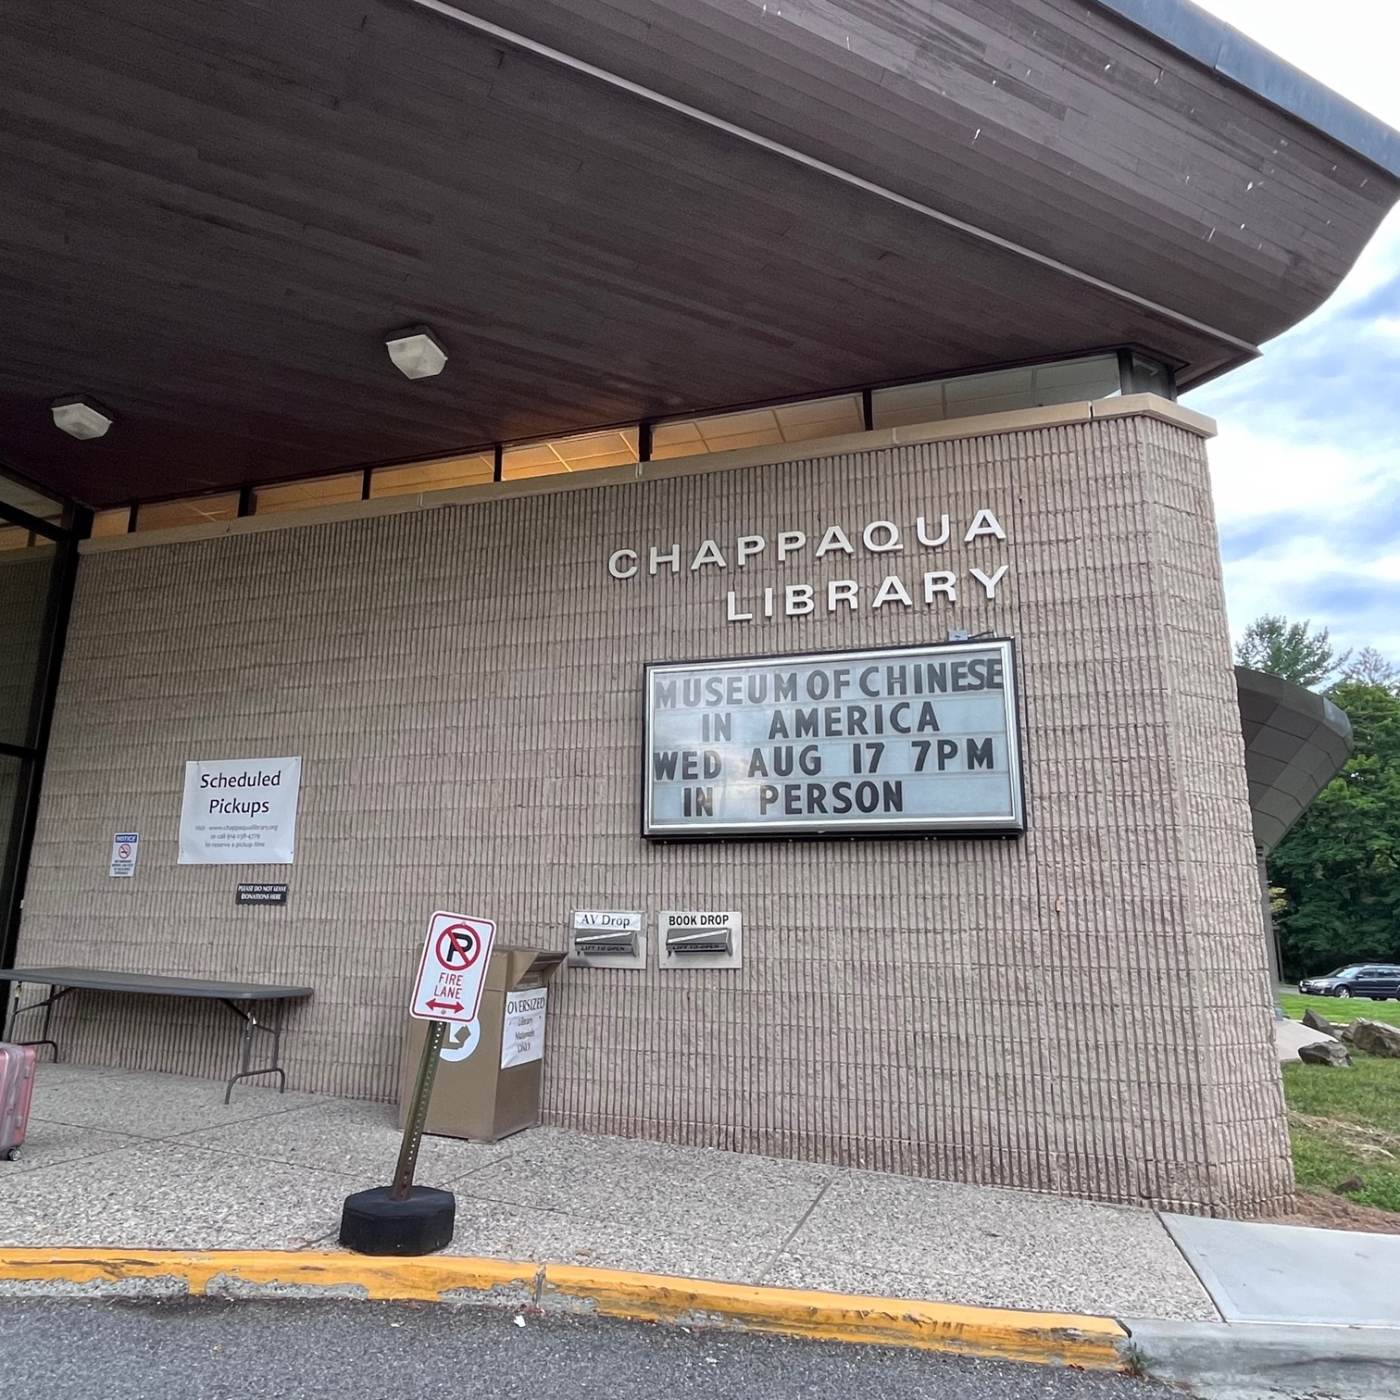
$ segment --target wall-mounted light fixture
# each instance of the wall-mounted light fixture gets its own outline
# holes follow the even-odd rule
[[[409,379],[419,379],[438,375],[443,369],[448,358],[445,350],[427,326],[415,326],[393,333],[386,337],[386,347],[393,364]]]
[[[51,414],[55,426],[76,439],[88,440],[103,437],[112,425],[114,418],[111,412],[97,405],[90,400],[79,397],[70,397],[53,401],[51,405]]]

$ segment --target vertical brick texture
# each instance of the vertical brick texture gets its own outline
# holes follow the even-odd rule
[[[573,908],[645,909],[684,908],[742,910],[746,961],[741,971],[659,971],[567,970],[552,995],[544,1092],[547,1122],[594,1131],[1242,1216],[1284,1207],[1292,1192],[1238,722],[1203,444],[1181,428],[1135,416],[570,490],[87,556],[80,572],[22,932],[21,960],[313,984],[316,997],[292,1014],[283,1054],[294,1088],[385,1099],[394,1094],[408,983],[428,912],[440,907],[494,916],[505,940],[563,948]],[[638,836],[644,661],[944,640],[950,626],[1015,636],[1020,658],[1030,831],[1021,840],[907,839],[653,845]],[[179,867],[175,859],[184,760],[284,755],[305,764],[294,867]],[[83,995],[66,1001],[60,1030],[74,1059],[212,1076],[228,1071],[236,1027],[217,1007]],[[718,540],[804,529],[813,543],[780,565],[771,549],[745,568],[612,580],[604,565],[612,549]],[[863,583],[861,609],[728,624],[723,594],[845,577]],[[880,519],[906,529],[903,553],[812,556],[823,527]],[[138,878],[109,880],[104,865],[114,830],[142,832]],[[288,908],[235,908],[235,882],[286,878]],[[921,572],[943,567],[961,574],[957,602],[922,603]],[[952,516],[953,541],[932,551],[913,543],[914,518]],[[868,606],[886,572],[906,578],[916,606]],[[978,508],[995,510],[1009,538],[960,542]],[[1011,566],[994,602],[966,573]]]

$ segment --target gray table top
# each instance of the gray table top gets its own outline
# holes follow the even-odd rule
[[[0,981],[121,992],[249,1002],[311,998],[314,989],[304,986],[291,986],[167,976],[121,971],[71,967],[0,968]]]

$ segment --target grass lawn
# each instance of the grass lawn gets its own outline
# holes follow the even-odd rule
[[[1346,1199],[1400,1214],[1400,1060],[1367,1056],[1353,1050],[1353,1068],[1343,1069],[1298,1063],[1285,1064],[1283,1074],[1297,1179],[1300,1189],[1332,1193],[1338,1184],[1354,1177],[1363,1183],[1361,1190],[1345,1192]],[[1400,1025],[1400,1005],[1363,1000],[1288,996],[1283,998],[1286,1013],[1295,1018],[1310,1004],[1335,1023],[1361,1017]]]
[[[1332,997],[1304,996],[1294,993],[1282,993],[1279,998],[1285,1014],[1290,1019],[1301,1020],[1305,1010],[1311,1008],[1332,1023],[1341,1024],[1360,1017],[1400,1027],[1400,1002],[1394,1001],[1381,1002],[1357,997],[1346,999]]]

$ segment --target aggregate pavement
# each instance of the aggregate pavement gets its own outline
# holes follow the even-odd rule
[[[456,1193],[459,1225],[449,1252],[763,1284],[1045,1311],[1207,1320],[1219,1317],[1209,1295],[1155,1212],[1055,1197],[538,1128],[492,1145],[426,1138],[417,1179]],[[29,1137],[20,1163],[0,1163],[0,1246],[107,1246],[137,1249],[333,1249],[344,1196],[390,1178],[400,1138],[391,1107],[241,1086],[227,1108],[213,1081],[48,1063],[39,1065]]]

